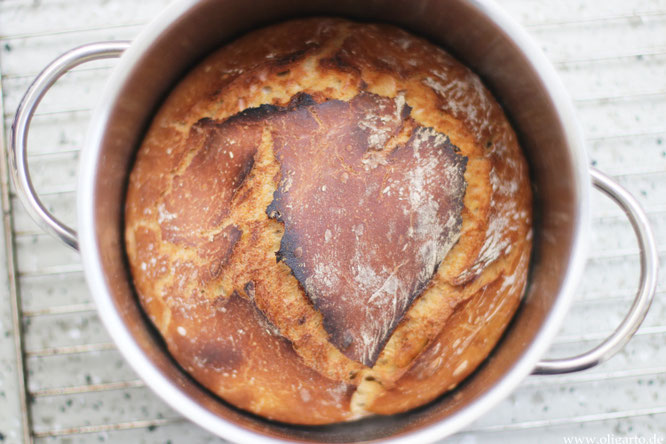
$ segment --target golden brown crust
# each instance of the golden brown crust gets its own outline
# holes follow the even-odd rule
[[[359,24],[336,19],[309,19],[289,22],[256,31],[215,52],[191,72],[171,93],[155,118],[138,153],[129,184],[126,209],[126,247],[139,299],[178,362],[207,388],[237,406],[279,421],[307,424],[323,424],[356,418],[371,413],[396,413],[426,402],[458,383],[484,359],[503,332],[523,293],[531,244],[531,198],[527,168],[507,118],[477,77],[441,49],[390,26]],[[279,131],[267,123],[277,108],[286,109],[303,92],[315,103],[351,103],[355,97],[379,97],[410,108],[409,119],[386,133],[375,132],[376,140],[389,153],[423,127],[445,136],[466,160],[459,238],[426,287],[398,320],[375,362],[341,351],[341,341],[332,338],[320,305],[313,304],[287,262],[275,260],[285,233],[285,224],[265,214],[285,176],[278,148]]]
[[[304,410],[308,412],[310,424],[324,423],[346,419],[345,408],[349,403],[355,386],[330,380],[304,365],[294,351],[289,341],[279,335],[251,301],[233,293],[229,298],[216,300],[212,305],[207,298],[196,298],[185,308],[175,304],[169,329],[164,333],[170,353],[194,378],[227,401],[239,407],[273,419],[289,422],[299,422]]]

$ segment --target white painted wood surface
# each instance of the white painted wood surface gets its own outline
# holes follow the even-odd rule
[[[105,442],[197,444],[220,441],[183,419],[144,387],[110,342],[93,308],[82,274],[78,255],[39,231],[16,200],[12,198],[15,245],[24,318],[29,388],[33,396],[31,407],[36,442],[82,443]],[[610,174],[637,196],[648,212],[660,247],[662,263],[666,260],[666,1],[586,0],[537,1],[503,0],[500,4],[531,33],[554,64],[576,104],[580,121],[587,137],[590,162]],[[530,377],[504,402],[449,441],[465,443],[487,442],[562,443],[569,437],[587,437],[595,439],[659,438],[666,443],[666,305],[663,286],[666,266],[662,265],[659,292],[644,325],[623,352],[608,362],[586,372],[564,376]],[[100,40],[131,39],[168,4],[168,0],[34,0],[0,0],[0,62],[5,129],[9,126],[19,100],[35,74],[57,55],[79,44]],[[638,274],[637,249],[629,223],[607,199],[593,195],[594,228],[590,239],[591,257],[575,303],[549,355],[562,356],[584,350],[608,334],[621,319],[630,304]],[[43,102],[30,134],[31,167],[38,191],[44,192],[44,200],[65,222],[74,223],[76,164],[90,113],[113,65],[113,60],[86,65],[63,78]],[[6,273],[1,273],[0,288],[0,442],[21,442],[20,422]]]

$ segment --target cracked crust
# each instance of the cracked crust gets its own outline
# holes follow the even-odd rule
[[[211,55],[189,73],[165,101],[142,143],[129,182],[126,209],[126,247],[138,298],[180,365],[214,393],[242,409],[288,423],[323,424],[348,420],[374,413],[391,414],[421,405],[455,386],[485,359],[511,318],[524,290],[531,244],[531,199],[527,167],[506,116],[476,76],[442,50],[391,26],[359,24],[337,19],[311,19],[288,22],[253,32]],[[418,290],[410,293],[402,313],[391,318],[391,328],[367,360],[343,347],[354,335],[336,334],[331,322],[340,317],[309,298],[307,280],[292,272],[299,263],[317,267],[316,250],[300,261],[276,260],[276,254],[294,258],[307,243],[282,248],[290,226],[281,218],[271,219],[266,211],[280,201],[278,190],[286,184],[284,139],[311,138],[313,130],[297,122],[281,131],[267,123],[286,108],[326,105],[336,113],[335,104],[349,104],[359,98],[376,97],[370,110],[385,102],[393,112],[384,127],[373,110],[366,125],[358,126],[372,152],[407,153],[415,135],[446,135],[448,159],[464,158],[463,183],[451,182],[462,199],[455,236],[441,235],[457,243],[446,249]],[[373,210],[358,215],[368,220],[382,208],[353,201],[348,209]],[[333,187],[325,175],[312,174],[312,188]],[[370,158],[370,171],[381,172],[386,158]],[[348,245],[346,238],[334,239],[332,228],[329,242]],[[293,199],[320,199],[309,191]],[[403,155],[403,168],[410,168],[409,156]],[[366,184],[372,182],[372,172],[367,172]],[[390,249],[382,253],[389,264]],[[426,145],[431,148],[438,146],[432,139]],[[350,330],[358,334],[360,322]]]

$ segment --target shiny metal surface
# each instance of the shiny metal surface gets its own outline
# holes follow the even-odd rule
[[[78,249],[78,242],[76,232],[53,216],[44,205],[37,194],[31,180],[27,158],[27,152],[28,132],[32,118],[39,104],[52,85],[67,72],[78,65],[94,60],[117,57],[129,46],[129,42],[99,42],[72,49],[56,59],[45,68],[31,84],[18,107],[10,135],[9,154],[11,174],[19,196],[22,202],[35,222],[47,232],[55,236],[74,249]]]
[[[621,186],[597,169],[591,168],[591,174],[594,186],[613,199],[624,211],[631,223],[639,244],[641,266],[640,270],[639,287],[632,305],[627,315],[613,333],[600,344],[586,352],[570,358],[552,359],[539,361],[534,369],[533,374],[559,374],[580,371],[597,365],[610,358],[622,349],[638,329],[645,318],[649,309],[656,291],[658,271],[658,254],[655,240],[647,216],[634,197]]]
[[[101,106],[95,112],[83,156],[79,187],[79,228],[84,267],[102,318],[117,345],[142,378],[175,409],[212,432],[235,441],[271,441],[270,438],[338,442],[392,438],[398,441],[431,441],[453,433],[491,408],[511,391],[528,374],[548,346],[566,312],[586,257],[583,243],[588,231],[589,179],[582,139],[569,100],[552,68],[522,30],[491,2],[378,1],[374,2],[292,1],[278,4],[264,0],[251,5],[229,1],[183,1],[172,6],[138,38],[123,57],[105,91]],[[170,359],[136,304],[125,266],[122,237],[122,212],[125,183],[132,156],[152,113],[171,86],[193,64],[213,48],[251,28],[290,17],[311,14],[327,14],[395,23],[445,46],[478,72],[504,105],[516,128],[531,164],[538,214],[531,284],[524,304],[499,347],[485,364],[455,393],[408,414],[325,428],[301,428],[276,424],[245,414],[213,398],[186,376]]]

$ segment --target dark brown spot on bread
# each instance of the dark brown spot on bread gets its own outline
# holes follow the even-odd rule
[[[303,58],[306,53],[308,53],[311,48],[306,48],[284,55],[283,55],[278,58],[274,59],[274,66],[282,66],[290,64],[298,60]]]
[[[353,64],[348,61],[342,54],[337,53],[330,57],[320,59],[319,63],[322,68],[327,69],[337,70],[345,72],[358,72],[358,68]]]
[[[223,337],[215,342],[207,342],[203,344],[196,354],[195,360],[202,366],[210,367],[218,371],[230,371],[238,367],[244,360],[244,352],[242,348],[236,346],[232,340]]]

